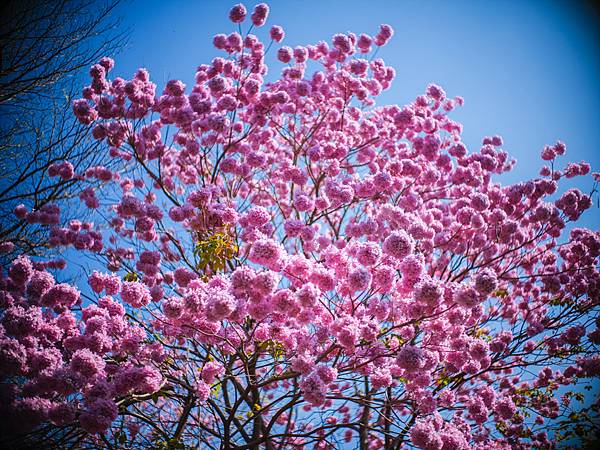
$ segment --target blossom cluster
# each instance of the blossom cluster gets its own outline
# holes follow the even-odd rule
[[[13,263],[7,275],[0,280],[2,290],[1,305],[3,311],[0,323],[0,370],[4,383],[15,377],[26,378],[27,382],[21,385],[13,384],[13,389],[2,391],[2,406],[3,416],[14,430],[29,431],[45,421],[64,426],[78,420],[82,428],[91,433],[104,432],[117,417],[118,407],[115,401],[119,396],[129,392],[152,393],[161,388],[163,378],[158,368],[161,362],[162,354],[144,343],[145,331],[127,320],[122,304],[110,296],[101,297],[96,303],[82,308],[81,293],[70,284],[58,283],[47,270],[37,270],[29,258],[20,255]],[[94,273],[89,279],[95,293],[106,289],[107,293],[117,294],[120,288],[118,280],[113,275]]]

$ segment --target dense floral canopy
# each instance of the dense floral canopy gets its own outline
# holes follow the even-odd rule
[[[285,33],[278,25],[270,28],[267,47],[258,37],[270,9],[262,3],[254,8],[245,31],[247,8],[236,4],[229,15],[240,31],[214,36],[214,46],[224,54],[197,68],[193,87],[172,79],[160,94],[144,68],[128,80],[110,75],[115,62],[106,57],[90,69],[91,83],[72,107],[77,119],[93,128],[94,138],[105,143],[117,170],[97,166],[79,174],[67,160],[52,165],[50,175],[80,182],[80,200],[93,211],[95,221],[62,223],[58,205],[31,211],[17,206],[16,217],[51,228],[50,245],[65,253],[67,260],[94,256],[96,270],[75,282],[65,282],[64,261],[17,257],[0,280],[0,368],[3,427],[30,433],[18,439],[45,439],[58,445],[71,440],[92,448],[413,448],[432,449],[553,448],[561,439],[573,445],[593,432],[598,415],[598,392],[588,392],[600,373],[600,270],[600,233],[572,225],[592,206],[599,175],[594,173],[589,193],[558,187],[564,179],[590,174],[586,162],[558,166],[567,147],[561,141],[543,148],[540,177],[506,187],[496,181],[514,165],[498,136],[484,138],[480,148],[469,150],[461,140],[462,125],[451,119],[451,111],[464,103],[433,83],[410,104],[378,106],[374,99],[392,83],[396,72],[374,53],[394,35],[391,27],[383,24],[376,35],[335,34],[331,41],[292,48],[280,45]],[[272,82],[267,82],[266,51],[276,52],[278,62],[270,66]]]

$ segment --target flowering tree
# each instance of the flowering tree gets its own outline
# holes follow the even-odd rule
[[[263,3],[254,8],[248,32],[241,33],[247,9],[236,4],[229,15],[240,31],[214,36],[214,46],[225,54],[198,68],[191,91],[180,81],[169,81],[159,96],[146,70],[140,69],[132,79],[108,78],[114,62],[106,57],[91,68],[92,83],[73,105],[74,113],[106,147],[119,170],[95,167],[74,176],[68,160],[51,166],[53,176],[74,178],[84,187],[80,199],[95,212],[97,224],[75,221],[51,228],[50,244],[70,255],[94,255],[99,267],[80,285],[61,283],[57,263],[19,256],[0,280],[0,363],[3,427],[23,433],[12,441],[98,448],[198,448],[249,449],[330,448],[441,449],[554,447],[558,441],[592,436],[599,405],[590,386],[599,374],[600,233],[571,226],[591,204],[599,174],[589,195],[572,188],[556,195],[560,180],[590,173],[588,163],[569,164],[561,171],[554,160],[566,151],[561,141],[542,150],[546,162],[536,179],[504,187],[491,178],[513,168],[500,137],[485,137],[481,149],[469,152],[461,140],[462,126],[448,116],[461,103],[434,84],[407,106],[375,106],[375,98],[393,82],[394,70],[370,53],[390,40],[393,30],[383,24],[375,37],[336,34],[331,42],[277,50],[277,59],[285,65],[278,79],[266,84],[265,53],[284,38],[282,27],[272,26],[268,48],[250,31],[265,24],[269,10]],[[33,212],[18,206],[14,214],[34,223],[61,223],[57,207]]]

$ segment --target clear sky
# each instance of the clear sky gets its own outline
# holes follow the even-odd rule
[[[514,171],[502,178],[502,183],[511,183],[536,176],[541,163],[539,153],[544,144],[550,144],[561,138],[567,145],[567,159],[577,161],[584,159],[591,163],[593,171],[600,171],[600,124],[597,107],[600,102],[600,37],[597,12],[578,1],[503,1],[329,0],[271,0],[271,15],[266,26],[253,32],[266,40],[269,26],[275,24],[283,26],[286,32],[285,45],[293,46],[327,40],[335,33],[351,31],[375,34],[380,23],[388,23],[394,27],[396,33],[392,41],[377,54],[397,70],[397,77],[392,87],[380,97],[380,103],[407,103],[423,92],[429,82],[440,84],[450,96],[462,95],[466,105],[451,114],[464,125],[463,139],[473,152],[477,150],[483,136],[497,134],[504,137],[504,148],[519,161]],[[131,29],[130,43],[117,57],[116,74],[130,77],[138,67],[147,67],[161,92],[166,80],[177,78],[191,85],[196,66],[224,54],[212,47],[212,37],[218,32],[229,33],[235,29],[226,16],[234,1],[131,0],[122,6],[123,24]],[[600,228],[600,215],[597,207],[585,214],[583,224],[596,229]],[[586,192],[592,185],[591,178],[571,182]],[[271,65],[271,78],[279,72],[281,63]],[[244,2],[249,10],[258,2]]]

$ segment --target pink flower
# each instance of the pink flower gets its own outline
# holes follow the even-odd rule
[[[237,303],[234,297],[228,293],[218,289],[210,289],[206,295],[207,296],[206,315],[208,320],[215,322],[223,320],[230,316],[236,308]]]
[[[213,44],[215,48],[222,50],[226,48],[227,46],[227,36],[224,34],[218,34],[213,37]]]
[[[14,243],[12,242],[7,241],[3,242],[0,242],[0,253],[9,253],[13,251],[15,247]]]
[[[270,222],[271,220],[271,215],[267,209],[263,207],[254,207],[248,211],[245,216],[245,219],[250,226],[255,227],[260,227]]]
[[[173,297],[169,297],[163,301],[162,305],[163,311],[166,317],[173,319],[179,318],[182,314],[184,310],[184,304],[182,298]]]
[[[271,239],[261,239],[253,243],[248,257],[250,261],[267,267],[273,270],[278,270],[278,267],[281,263],[284,252],[280,244]]]
[[[252,23],[258,27],[263,26],[267,19],[269,12],[269,8],[267,4],[263,3],[256,5],[251,16]]]
[[[327,385],[323,381],[317,374],[313,372],[302,380],[300,381],[299,385],[302,391],[305,400],[311,404],[315,406],[320,406],[325,402],[327,390]]]
[[[382,46],[386,45],[393,35],[394,31],[391,26],[386,24],[382,24],[379,31],[375,37],[374,41],[377,46]]]
[[[25,205],[21,204],[19,205],[18,205],[14,208],[13,212],[16,217],[20,219],[24,219],[26,216],[28,212],[28,210]]]
[[[458,304],[467,308],[472,308],[479,304],[482,300],[480,294],[471,286],[466,285],[462,285],[454,292],[454,299]]]
[[[293,54],[293,52],[291,48],[286,46],[283,46],[278,50],[277,55],[278,60],[286,64],[290,62],[292,58]]]
[[[399,260],[403,259],[413,251],[413,240],[404,230],[398,230],[393,232],[384,240],[382,248],[384,253]]]
[[[311,283],[307,283],[302,285],[302,286],[295,294],[298,301],[302,306],[307,307],[313,306],[318,300],[320,296],[320,291],[316,286]]]
[[[320,365],[315,368],[315,372],[321,379],[324,383],[329,384],[333,382],[337,378],[338,372],[335,368],[325,365]]]
[[[0,340],[0,370],[2,374],[13,375],[23,375],[27,368],[27,349],[16,339],[6,337],[1,339]]]
[[[425,359],[423,351],[419,348],[411,345],[404,345],[400,350],[397,357],[397,362],[400,367],[410,372],[416,371],[423,368],[425,364]]]
[[[48,174],[50,177],[54,177],[58,176],[64,180],[69,180],[73,178],[75,174],[74,167],[69,161],[64,161],[60,163],[55,163],[49,166],[48,170]]]
[[[336,279],[333,273],[326,269],[321,268],[317,268],[311,273],[310,277],[310,281],[317,285],[321,291],[329,291],[334,289],[336,285]]]
[[[183,267],[179,267],[175,270],[174,274],[174,281],[179,285],[183,287],[187,287],[191,281],[197,278],[196,274]]]
[[[508,420],[508,419],[512,418],[516,411],[516,408],[512,400],[508,398],[504,398],[498,401],[497,400],[494,410],[498,417],[504,420]]]
[[[282,27],[275,25],[273,26],[272,26],[269,33],[272,40],[279,43],[280,42],[284,39],[285,35],[285,33]]]
[[[98,398],[88,405],[85,411],[79,416],[79,420],[83,429],[90,433],[104,433],[110,426],[117,417],[118,413],[118,408],[114,402],[103,398]]]
[[[374,373],[370,375],[370,379],[373,389],[379,389],[391,386],[393,381],[391,374],[389,370],[385,368],[379,368],[374,371]]]
[[[108,73],[113,68],[115,63],[113,59],[105,56],[100,59],[99,64],[99,65],[103,67],[105,71],[105,73]]]
[[[79,121],[81,123],[85,125],[89,125],[95,121],[98,117],[98,112],[93,108],[90,105],[86,99],[78,99],[73,102],[73,111],[75,116]]]
[[[333,46],[337,49],[343,54],[347,54],[351,53],[352,48],[352,44],[348,36],[341,34],[336,34],[333,38]]]
[[[443,290],[439,283],[432,279],[428,277],[421,280],[417,285],[414,294],[415,300],[423,302],[429,304],[437,304],[443,296]]]
[[[443,89],[439,86],[434,84],[429,84],[427,87],[427,95],[436,101],[441,102],[446,98],[446,94]]]
[[[234,293],[242,294],[247,292],[251,290],[255,277],[255,273],[253,269],[249,267],[242,266],[237,268],[232,274],[231,279],[231,283]]]
[[[45,271],[35,270],[32,275],[30,279],[29,283],[27,287],[27,294],[31,299],[40,300],[43,295],[45,294],[54,286],[55,282],[54,277],[49,273]]]
[[[410,438],[412,443],[417,447],[421,449],[426,449],[439,450],[443,448],[443,443],[439,435],[429,422],[422,421],[418,421],[410,431]]]
[[[105,291],[107,295],[116,295],[120,292],[121,288],[121,278],[116,275],[109,275],[105,274],[103,281]]]
[[[241,23],[245,20],[247,12],[247,11],[244,5],[240,3],[233,6],[229,13],[229,19],[234,23]]]
[[[195,388],[195,393],[198,398],[199,402],[205,402],[210,396],[210,385],[203,381],[200,381],[196,383]]]
[[[76,412],[74,406],[68,403],[59,403],[50,407],[48,414],[48,418],[54,425],[61,426],[67,425],[74,421],[76,417]]]
[[[70,369],[86,378],[92,378],[95,376],[103,373],[105,367],[105,363],[101,357],[87,349],[80,349],[75,352],[71,358],[70,365]]]
[[[352,292],[360,291],[364,291],[368,289],[370,285],[372,277],[370,271],[364,268],[356,268],[349,272],[347,280],[350,288]]]
[[[154,367],[148,365],[137,369],[133,378],[135,378],[136,386],[135,391],[141,393],[150,394],[158,391],[162,385],[163,379],[162,375],[158,369]]]
[[[365,266],[371,266],[375,265],[378,261],[381,255],[381,249],[378,244],[371,242],[360,245],[357,251],[356,255],[358,262]]]
[[[13,282],[18,286],[24,286],[29,280],[33,274],[33,266],[31,261],[27,256],[21,255],[16,258],[9,269],[8,274]]]
[[[52,403],[47,399],[35,396],[15,400],[12,404],[10,410],[10,416],[4,415],[3,418],[15,427],[12,431],[20,432],[27,431],[31,431],[41,423],[47,419]]]
[[[225,372],[225,368],[222,365],[215,361],[209,361],[202,369],[202,378],[205,383],[210,384],[214,383],[216,377],[222,376]]]
[[[74,287],[65,283],[53,285],[42,297],[40,303],[44,306],[51,307],[62,306],[71,307],[77,304],[80,300],[80,292]]]
[[[409,284],[418,282],[421,277],[423,270],[423,261],[421,256],[412,254],[404,258],[400,264],[399,268],[402,275],[403,282]]]
[[[134,392],[140,394],[150,394],[158,391],[162,385],[163,377],[158,369],[149,365],[140,367],[136,366],[126,366],[119,371],[113,378],[113,383],[115,391],[120,395],[125,395]]]
[[[251,287],[255,291],[263,295],[267,295],[273,292],[276,288],[279,282],[279,278],[277,274],[273,272],[269,271],[262,271],[257,274]]]
[[[357,44],[357,47],[360,49],[361,53],[369,53],[371,50],[371,46],[373,42],[373,39],[369,36],[363,33],[359,36]]]
[[[475,289],[483,295],[488,295],[495,291],[497,284],[497,280],[495,272],[491,269],[486,269],[478,273],[475,277]]]
[[[122,285],[121,296],[122,300],[135,308],[140,308],[149,304],[151,300],[150,292],[146,286],[141,283],[137,282],[124,282]]]
[[[287,289],[281,289],[272,295],[271,301],[274,310],[281,313],[292,314],[295,308],[295,304],[294,297],[291,291]]]

